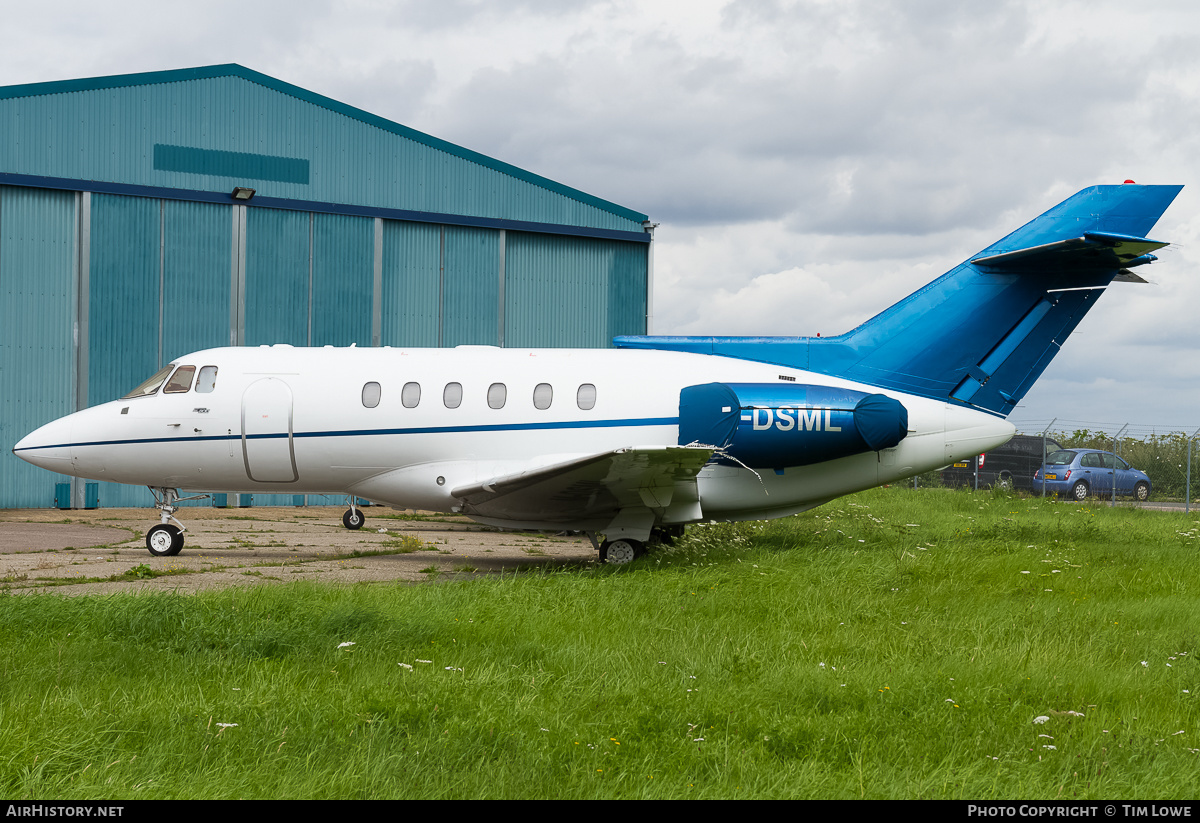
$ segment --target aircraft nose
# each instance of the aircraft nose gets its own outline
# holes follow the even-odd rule
[[[39,428],[22,438],[13,448],[13,453],[18,457],[34,465],[57,473],[72,474],[72,462],[71,433],[72,425],[70,417],[63,417]]]

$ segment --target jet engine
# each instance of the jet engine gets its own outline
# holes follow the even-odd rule
[[[680,392],[679,445],[700,444],[719,448],[718,461],[758,469],[776,469],[813,464],[847,456],[895,447],[907,434],[908,411],[899,401],[884,395],[820,385],[711,383],[686,387]]]

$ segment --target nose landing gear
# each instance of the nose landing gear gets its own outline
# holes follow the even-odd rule
[[[161,512],[161,522],[149,530],[146,537],[146,545],[151,555],[158,557],[174,556],[179,554],[184,545],[183,533],[187,529],[173,516],[177,508],[174,504],[184,500],[206,499],[209,495],[197,495],[185,498],[181,498],[177,489],[149,487],[155,499],[155,508]]]
[[[357,507],[354,496],[349,496],[348,501],[349,507],[343,516],[343,525],[349,530],[357,530],[361,528],[365,521],[365,517],[362,511]]]

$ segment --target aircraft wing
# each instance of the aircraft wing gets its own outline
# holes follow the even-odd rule
[[[700,507],[694,478],[714,453],[711,447],[677,446],[651,446],[626,448],[578,458],[453,489],[451,494],[463,502],[463,513],[478,517],[517,521],[546,521],[557,522],[610,521],[622,510],[638,509],[664,511],[673,506]]]

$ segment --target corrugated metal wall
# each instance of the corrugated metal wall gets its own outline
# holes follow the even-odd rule
[[[505,293],[506,347],[605,347],[615,335],[645,333],[647,247],[636,244],[526,233],[508,232]]]
[[[381,344],[398,347],[434,347],[439,345],[439,322],[441,307],[440,278],[442,246],[442,227],[435,225],[383,220]]]
[[[0,507],[41,507],[53,504],[54,483],[67,479],[21,461],[11,453],[12,444],[35,428],[74,409],[74,358],[73,326],[76,302],[76,197],[74,193],[0,187],[0,446]]]
[[[285,343],[295,346],[309,346],[310,291],[311,287],[311,232],[313,215],[309,213],[264,209],[248,209],[247,219],[244,318],[244,345],[263,345]]]
[[[314,216],[312,263],[312,345],[371,346],[373,286],[374,221],[366,218],[319,214]]]
[[[442,301],[442,332],[440,346],[470,345],[500,345],[499,314],[499,284],[500,270],[499,231],[459,227],[446,227],[444,237]]]

